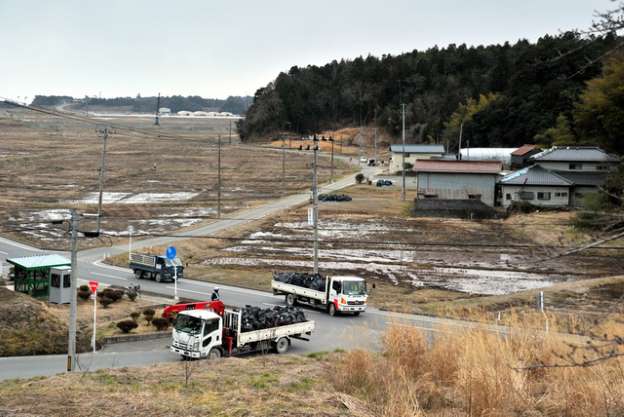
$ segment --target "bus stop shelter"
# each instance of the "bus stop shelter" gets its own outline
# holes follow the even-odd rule
[[[71,266],[71,261],[60,255],[54,254],[49,255],[41,255],[17,258],[7,259],[7,262],[13,266],[14,270],[14,281],[15,291],[27,294],[39,298],[47,297],[49,293],[50,269],[63,266]]]

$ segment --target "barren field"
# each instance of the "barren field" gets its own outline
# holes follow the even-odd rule
[[[282,180],[282,153],[255,147],[240,145],[236,137],[229,141],[229,119],[163,119],[160,127],[155,127],[149,119],[100,119],[103,127],[111,123],[118,126],[108,138],[102,229],[108,238],[84,240],[80,247],[108,244],[117,238],[127,236],[129,224],[133,226],[136,234],[158,233],[194,226],[216,215],[218,174],[216,136],[222,135],[221,170],[222,213],[227,214],[285,195],[309,188],[311,181],[311,152],[287,152],[285,160],[285,175]],[[67,248],[66,232],[62,225],[53,225],[50,221],[68,219],[70,208],[78,208],[81,213],[97,213],[99,167],[103,141],[94,126],[22,110],[0,110],[0,186],[3,190],[3,198],[0,204],[0,218],[4,235],[49,248]],[[319,181],[326,181],[330,174],[329,158],[321,157],[319,168]],[[340,176],[351,170],[346,163],[335,161],[335,175]],[[80,225],[82,230],[95,230],[95,221],[89,220]]]
[[[569,256],[554,257],[568,248],[579,246],[599,236],[576,231],[571,225],[571,213],[540,213],[515,215],[503,220],[472,221],[436,218],[412,218],[408,216],[409,204],[399,201],[399,192],[360,184],[344,190],[354,201],[344,203],[320,203],[320,270],[327,274],[358,274],[371,280],[377,287],[371,291],[371,303],[382,308],[396,311],[434,313],[445,312],[456,307],[460,310],[490,305],[495,310],[521,305],[535,305],[535,290],[556,285],[557,291],[547,295],[547,306],[568,309],[581,308],[591,311],[610,304],[598,295],[610,293],[597,287],[590,298],[576,297],[572,301],[565,294],[565,286],[580,281],[624,273],[624,241],[616,241]],[[269,290],[271,272],[278,270],[312,270],[312,228],[307,225],[307,207],[301,207],[274,219],[247,225],[236,232],[229,232],[226,240],[197,240],[182,242],[180,246],[190,262],[189,277],[261,289]],[[512,301],[507,295],[514,293],[526,294]]]

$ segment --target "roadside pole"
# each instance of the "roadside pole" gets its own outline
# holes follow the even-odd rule
[[[282,192],[285,188],[285,170],[286,152],[285,143],[285,139],[282,135],[282,174],[281,178],[282,186]]]
[[[97,227],[97,233],[99,234],[101,230],[102,205],[103,203],[103,185],[105,177],[106,163],[107,144],[107,140],[109,135],[109,131],[107,127],[106,127],[98,132],[102,135],[103,141],[103,146],[102,150],[99,177],[99,191],[98,204]]]
[[[229,122],[229,145],[233,144],[232,143],[232,120],[230,117]]]
[[[77,309],[77,283],[78,275],[77,252],[77,236],[79,224],[79,218],[75,209],[71,209],[71,245],[70,249],[71,253],[71,273],[70,278],[71,282],[70,315],[69,323],[68,346],[67,371],[71,372],[75,371],[76,363],[76,331]]]
[[[131,224],[128,228],[129,239],[128,244],[128,260],[130,261],[132,250],[132,234],[134,230],[132,225]]]
[[[218,168],[218,173],[217,194],[217,218],[221,218],[221,137],[222,136],[218,135],[218,162],[217,160]]]
[[[333,183],[334,181],[334,141],[332,137],[330,135],[329,140],[331,144],[331,165],[330,182]]]
[[[405,169],[406,171],[405,162],[405,145],[406,147],[405,138],[405,104],[402,104],[402,162],[402,170],[401,168],[402,176],[402,181],[401,200],[404,201],[406,200],[406,180]]]
[[[313,178],[313,213],[314,235],[314,273],[318,275],[318,266],[319,262],[318,255],[319,250],[318,231],[318,188],[317,170],[318,160],[318,139],[315,139],[316,142],[314,147]]]
[[[174,300],[176,303],[179,301],[178,292],[177,266],[175,260],[176,260],[177,252],[176,248],[172,246],[168,246],[166,250],[165,255],[166,259],[173,265],[174,271]]]
[[[96,354],[96,326],[97,320],[96,322],[97,312],[97,290],[99,285],[98,281],[91,280],[89,283],[89,287],[93,295],[94,304],[93,305],[93,324],[92,339],[92,343],[93,353]]]

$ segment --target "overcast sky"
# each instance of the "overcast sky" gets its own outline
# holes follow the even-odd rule
[[[500,43],[525,38],[533,41],[543,34],[590,26],[595,10],[604,10],[614,5],[608,0],[317,0],[307,2],[290,0],[190,0],[182,1],[140,0],[0,0],[0,69],[0,97],[30,99],[36,94],[99,95],[106,97],[165,94],[176,94],[223,98],[229,95],[250,95],[293,65],[322,64],[332,60],[370,54],[397,53],[453,43],[470,45]]]

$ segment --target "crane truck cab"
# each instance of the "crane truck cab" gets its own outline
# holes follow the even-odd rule
[[[222,344],[223,331],[222,318],[216,312],[209,310],[191,310],[182,312],[177,315],[173,332],[171,350],[185,357],[192,358],[218,358],[222,356]]]

